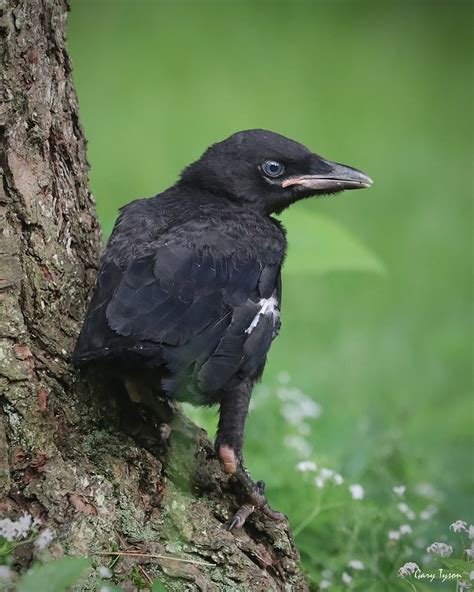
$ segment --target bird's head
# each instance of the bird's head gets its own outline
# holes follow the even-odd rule
[[[372,184],[372,180],[366,175],[355,168],[329,161],[311,151],[301,144],[273,132],[258,129],[238,132],[224,140],[211,146],[200,158],[185,169],[182,174],[183,183],[204,189],[255,208],[267,214],[278,213],[297,200],[312,196],[337,193],[344,190],[366,188]]]

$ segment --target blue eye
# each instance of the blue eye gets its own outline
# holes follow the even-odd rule
[[[262,164],[262,169],[265,174],[270,177],[277,177],[281,175],[284,171],[284,165],[277,161],[273,160],[267,160]]]

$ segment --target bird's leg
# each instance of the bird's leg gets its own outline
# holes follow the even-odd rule
[[[215,443],[215,449],[225,472],[233,475],[243,488],[246,498],[246,503],[237,511],[232,520],[228,530],[243,526],[247,518],[256,508],[260,508],[265,514],[274,519],[279,520],[285,518],[282,513],[273,511],[267,503],[265,495],[265,485],[263,481],[254,482],[251,478],[243,463],[242,451],[245,422],[248,412],[252,387],[251,382],[247,381],[232,392],[223,393],[220,405],[220,412],[218,428]]]

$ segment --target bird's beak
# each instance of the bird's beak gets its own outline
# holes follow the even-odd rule
[[[314,174],[293,176],[284,180],[281,185],[284,188],[292,186],[301,186],[306,189],[317,191],[338,191],[342,190],[366,188],[370,187],[373,183],[372,179],[359,170],[342,164],[331,162],[315,156],[315,165],[317,161],[317,168],[323,171]]]

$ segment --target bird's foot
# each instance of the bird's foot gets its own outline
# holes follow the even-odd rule
[[[237,458],[232,448],[228,446],[220,446],[218,450],[218,454],[225,472],[232,475],[242,488],[245,502],[234,515],[228,528],[229,532],[236,528],[241,528],[249,516],[257,509],[261,510],[264,514],[274,520],[279,521],[285,519],[285,515],[272,509],[267,502],[265,494],[265,485],[264,481],[260,481],[254,482],[245,468],[241,460]]]
[[[229,532],[236,528],[241,528],[244,524],[247,518],[257,509],[261,511],[267,516],[272,519],[278,521],[284,520],[285,516],[283,513],[273,510],[269,505],[266,499],[265,492],[265,482],[260,480],[254,483],[249,477],[247,472],[243,469],[246,474],[245,484],[240,480],[238,472],[234,475],[244,487],[247,500],[234,515],[228,528]],[[250,482],[253,485],[249,491]]]

